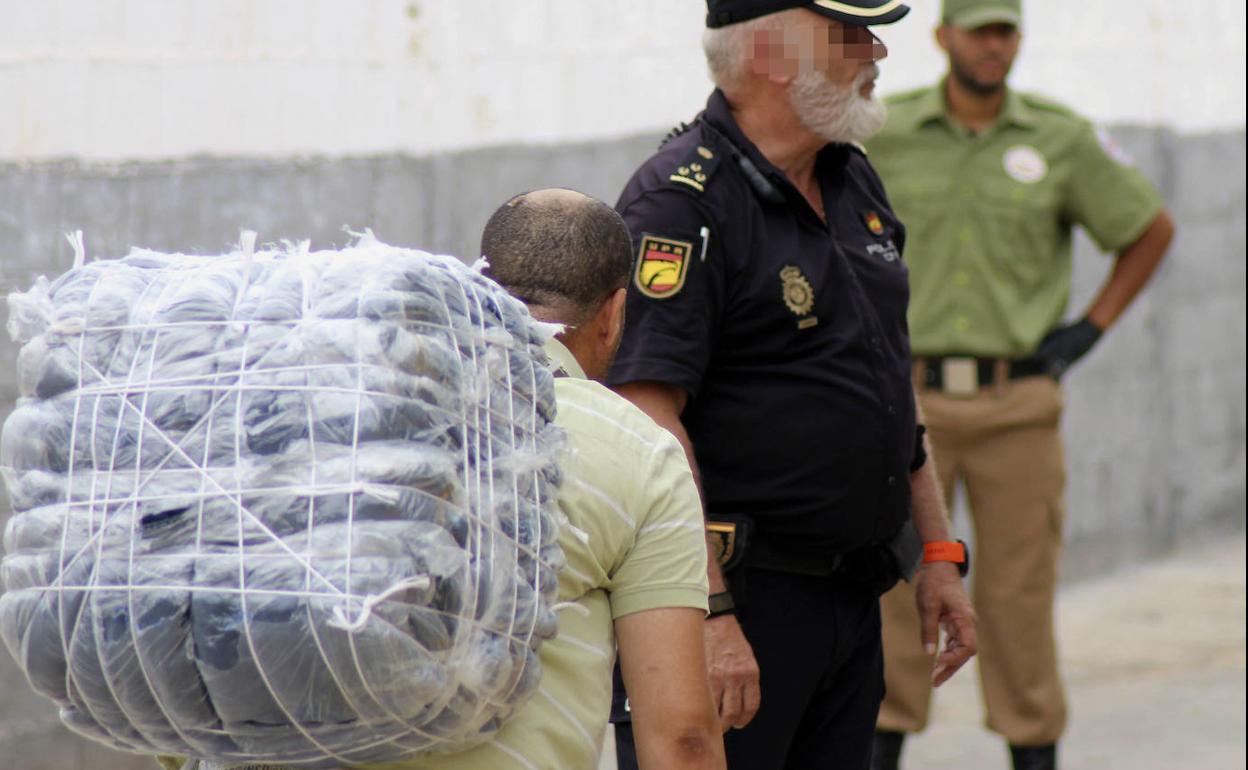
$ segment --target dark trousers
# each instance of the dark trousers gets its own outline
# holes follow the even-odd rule
[[[738,616],[759,664],[762,704],[754,719],[743,730],[731,730],[724,735],[729,770],[868,770],[876,718],[884,691],[878,595],[872,590],[837,577],[813,577],[749,568],[744,578],[745,603]],[[637,770],[631,727],[617,724],[616,741],[619,770]]]

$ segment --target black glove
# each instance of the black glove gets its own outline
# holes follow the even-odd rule
[[[1070,367],[1093,347],[1103,334],[1102,330],[1086,317],[1074,323],[1055,329],[1042,339],[1035,353],[1035,357],[1040,360],[1048,374],[1057,381]]]

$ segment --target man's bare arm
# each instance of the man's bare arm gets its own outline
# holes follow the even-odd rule
[[[1159,264],[1173,237],[1175,230],[1174,222],[1167,211],[1162,209],[1139,238],[1118,255],[1111,273],[1086,314],[1088,319],[1103,331],[1109,328],[1125,310],[1150,279]]]
[[[723,728],[742,728],[752,719],[759,707],[761,699],[758,664],[736,618],[729,614],[705,620],[706,656],[712,691]],[[637,406],[676,438],[684,450],[701,495],[701,481],[691,442],[680,418],[688,399],[687,393],[677,386],[651,381],[640,381],[617,386],[617,391]],[[708,577],[710,592],[714,594],[728,590],[717,559],[708,540]]]
[[[628,694],[640,770],[722,770],[726,766],[720,725],[707,681],[703,642],[704,615],[700,610],[689,608],[664,608],[629,614],[615,621],[621,671]]]
[[[1078,321],[1058,327],[1047,334],[1036,348],[1035,355],[1050,376],[1059,378],[1094,347],[1108,327],[1117,320],[1152,276],[1173,236],[1174,226],[1169,214],[1163,209],[1157,214],[1141,236],[1118,255],[1111,273],[1102,286],[1086,315]]]
[[[946,681],[974,655],[977,649],[975,614],[956,565],[950,562],[935,562],[921,565],[916,580],[916,598],[920,615],[922,643],[928,654],[935,656],[932,674],[933,685],[938,686]],[[920,538],[924,543],[949,539],[948,516],[935,467],[937,459],[932,456],[925,436],[925,448],[928,452],[928,461],[911,475],[912,517]],[[946,631],[946,649],[936,653],[941,626]]]

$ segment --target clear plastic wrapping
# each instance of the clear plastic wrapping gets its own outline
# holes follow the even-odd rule
[[[135,251],[123,259],[89,263],[10,298],[9,332],[23,344],[19,360],[20,402],[3,427],[0,458],[14,513],[5,526],[0,634],[36,690],[58,702],[64,722],[76,731],[130,751],[187,755],[224,762],[272,762],[312,768],[397,760],[417,753],[455,749],[486,740],[535,687],[541,675],[536,649],[557,630],[552,604],[563,558],[557,544],[558,430],[552,425],[555,390],[540,346],[549,332],[497,286],[454,259],[386,246],[367,236],[343,251],[309,252],[305,246],[203,257]]]

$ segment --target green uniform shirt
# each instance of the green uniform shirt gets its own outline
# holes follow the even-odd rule
[[[1117,252],[1136,241],[1161,209],[1159,193],[1112,141],[1070,110],[1034,95],[1008,91],[999,120],[980,135],[974,135],[946,114],[943,84],[888,98],[888,125],[869,144],[870,160],[882,178],[894,208],[907,229],[905,259],[909,267],[912,292],[909,313],[912,350],[917,355],[967,354],[988,357],[1021,357],[1032,353],[1042,337],[1062,321],[1070,291],[1072,226],[1081,224],[1103,250]]]

